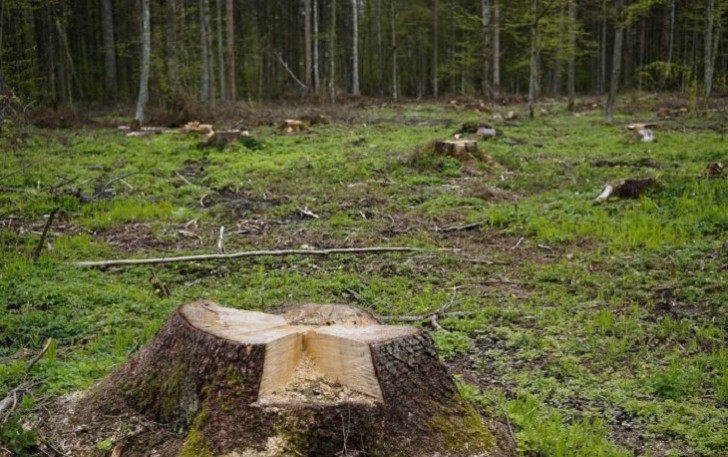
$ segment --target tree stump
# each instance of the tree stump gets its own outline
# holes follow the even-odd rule
[[[279,129],[286,134],[290,134],[306,132],[310,131],[310,127],[304,121],[296,119],[286,119],[280,124]]]
[[[106,418],[123,417],[126,423],[135,423],[130,417],[165,428],[166,433],[139,433],[113,441],[124,446],[124,456],[147,455],[153,449],[157,455],[207,456],[348,455],[387,456],[516,456],[511,441],[502,435],[502,429],[483,418],[460,396],[453,380],[439,361],[430,335],[416,327],[382,325],[370,312],[345,305],[304,305],[276,315],[221,307],[207,300],[180,306],[155,338],[128,362],[81,399],[62,405],[65,416],[48,422],[78,431],[80,424],[98,424]]]
[[[474,157],[479,157],[477,144],[477,140],[462,139],[460,140],[451,140],[439,141],[435,143],[435,152],[438,154],[451,156],[462,161],[466,161]]]

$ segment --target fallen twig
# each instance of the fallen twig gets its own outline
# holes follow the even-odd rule
[[[334,254],[358,254],[392,252],[419,252],[444,251],[457,251],[452,249],[432,249],[408,247],[365,247],[361,248],[342,248],[320,249],[294,249],[274,250],[244,251],[227,254],[205,254],[173,257],[137,259],[122,259],[98,261],[79,261],[72,264],[79,267],[100,267],[153,264],[174,263],[192,261],[229,259],[249,257],[268,256],[282,256],[295,255],[316,256],[314,255],[324,256]]]
[[[49,229],[51,225],[57,212],[59,211],[60,207],[55,207],[50,213],[45,225],[39,241],[33,253],[32,258],[33,262],[37,262],[39,258],[43,248]]]
[[[488,224],[489,220],[482,220],[476,222],[458,226],[453,226],[441,228],[436,228],[436,231],[444,233],[455,231],[462,231],[469,230]]]
[[[0,402],[0,416],[5,420],[13,412],[17,405],[30,387],[26,385],[25,380],[19,385],[10,391]],[[33,367],[44,355],[49,348],[52,342],[52,338],[49,338],[40,352],[34,356],[26,366],[24,371],[26,378]]]
[[[296,207],[297,211],[303,216],[315,219],[319,219],[321,217],[320,216],[308,209],[307,205],[305,208]]]

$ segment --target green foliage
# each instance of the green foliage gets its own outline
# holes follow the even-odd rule
[[[31,430],[26,430],[16,420],[12,419],[5,422],[0,423],[0,449],[7,449],[14,457],[28,457],[36,455],[36,434]]]

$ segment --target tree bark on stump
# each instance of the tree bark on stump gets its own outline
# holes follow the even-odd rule
[[[116,418],[130,424],[130,414],[165,429],[165,433],[136,433],[114,441],[124,446],[124,456],[147,455],[154,449],[155,455],[208,456],[300,455],[319,456],[348,455],[389,456],[516,456],[511,442],[500,435],[460,395],[446,368],[440,363],[430,335],[415,327],[383,325],[367,311],[344,305],[304,305],[276,315],[221,307],[208,300],[180,306],[153,340],[124,365],[75,403],[62,405],[66,418],[48,418],[54,436],[104,422],[99,418]],[[93,455],[94,447],[76,447],[74,455]],[[106,427],[106,436],[119,425]]]

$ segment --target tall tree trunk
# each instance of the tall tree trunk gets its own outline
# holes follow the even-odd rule
[[[114,35],[114,24],[111,0],[102,0],[102,28],[104,55],[105,83],[106,101],[116,102],[116,96],[118,91],[118,87],[116,63],[116,57]]]
[[[311,0],[304,0],[304,41],[305,63],[305,68],[304,83],[306,87],[306,96],[310,97],[313,91],[312,82],[312,34],[311,19],[312,13]]]
[[[538,20],[537,16],[538,12],[538,0],[531,0],[532,23],[531,24],[531,36],[529,74],[528,108],[529,110],[529,119],[534,119],[535,115],[535,99],[537,94],[538,86]]]
[[[706,22],[704,44],[704,107],[707,111],[710,96],[712,88],[713,74],[713,60],[712,54],[713,46],[713,31],[714,13],[715,7],[714,0],[707,0],[706,5]]]
[[[396,15],[397,13],[396,0],[391,0],[391,30],[392,52],[392,93],[393,99],[396,103],[399,97],[398,68],[398,53],[396,35]]]
[[[439,0],[434,0],[433,17],[433,64],[432,77],[433,95],[435,98],[438,97],[438,57],[439,45],[438,41],[439,35],[438,25],[439,15]]]
[[[662,73],[660,78],[659,91],[663,90],[667,80],[671,76],[674,48],[675,17],[676,5],[676,0],[671,0],[669,7],[668,21],[666,21],[668,25],[668,54],[666,67]]]
[[[329,79],[329,100],[331,104],[334,104],[336,100],[336,91],[335,68],[335,52],[336,18],[336,0],[331,0],[331,12],[329,36],[329,66],[330,70]]]
[[[220,100],[224,101],[227,100],[227,96],[224,53],[223,38],[223,27],[222,0],[216,0],[216,29],[218,66],[218,76],[220,88]]]
[[[568,18],[569,22],[568,29],[569,41],[567,79],[568,93],[568,110],[573,111],[575,107],[575,70],[576,48],[576,36],[577,32],[576,15],[576,4],[577,0],[568,0]]]
[[[500,0],[493,0],[493,48],[492,52],[493,64],[493,82],[492,87],[493,95],[493,99],[496,103],[499,100],[501,87],[500,86]]]
[[[210,21],[209,0],[200,0],[199,8],[200,22],[201,57],[202,62],[201,73],[200,100],[204,102],[214,102],[214,86],[213,82],[214,78],[212,57],[211,40]]]
[[[319,19],[318,6],[319,0],[313,0],[313,80],[314,92],[318,93],[320,88],[319,53]]]
[[[607,21],[608,15],[607,0],[603,0],[602,9],[601,37],[600,42],[600,64],[597,82],[597,93],[602,95],[605,91],[607,67]]]
[[[614,105],[617,93],[621,71],[622,51],[624,27],[623,18],[624,0],[616,0],[616,18],[614,42],[612,68],[609,92],[606,108],[606,121],[611,124],[613,120]]]
[[[135,116],[135,120],[138,126],[141,126],[144,120],[144,112],[146,103],[148,99],[148,83],[150,68],[151,40],[150,19],[150,0],[142,0],[142,56],[138,96]]]
[[[166,63],[168,83],[172,91],[173,96],[179,96],[179,85],[178,58],[178,45],[176,19],[177,9],[176,4],[176,0],[166,0],[165,4],[166,8],[166,52],[167,56]]]
[[[236,85],[235,51],[234,30],[234,0],[226,0],[226,59],[227,78],[228,82],[227,86],[228,90],[228,100],[233,103],[237,100]]]
[[[358,29],[358,0],[351,0],[352,6],[352,84],[352,95],[356,96],[360,96],[359,75],[359,54],[358,50],[359,46]]]
[[[491,97],[490,88],[490,41],[491,9],[490,0],[482,0],[481,4],[482,20],[483,48],[483,55],[482,68],[483,74],[482,87],[483,95],[487,98]]]

